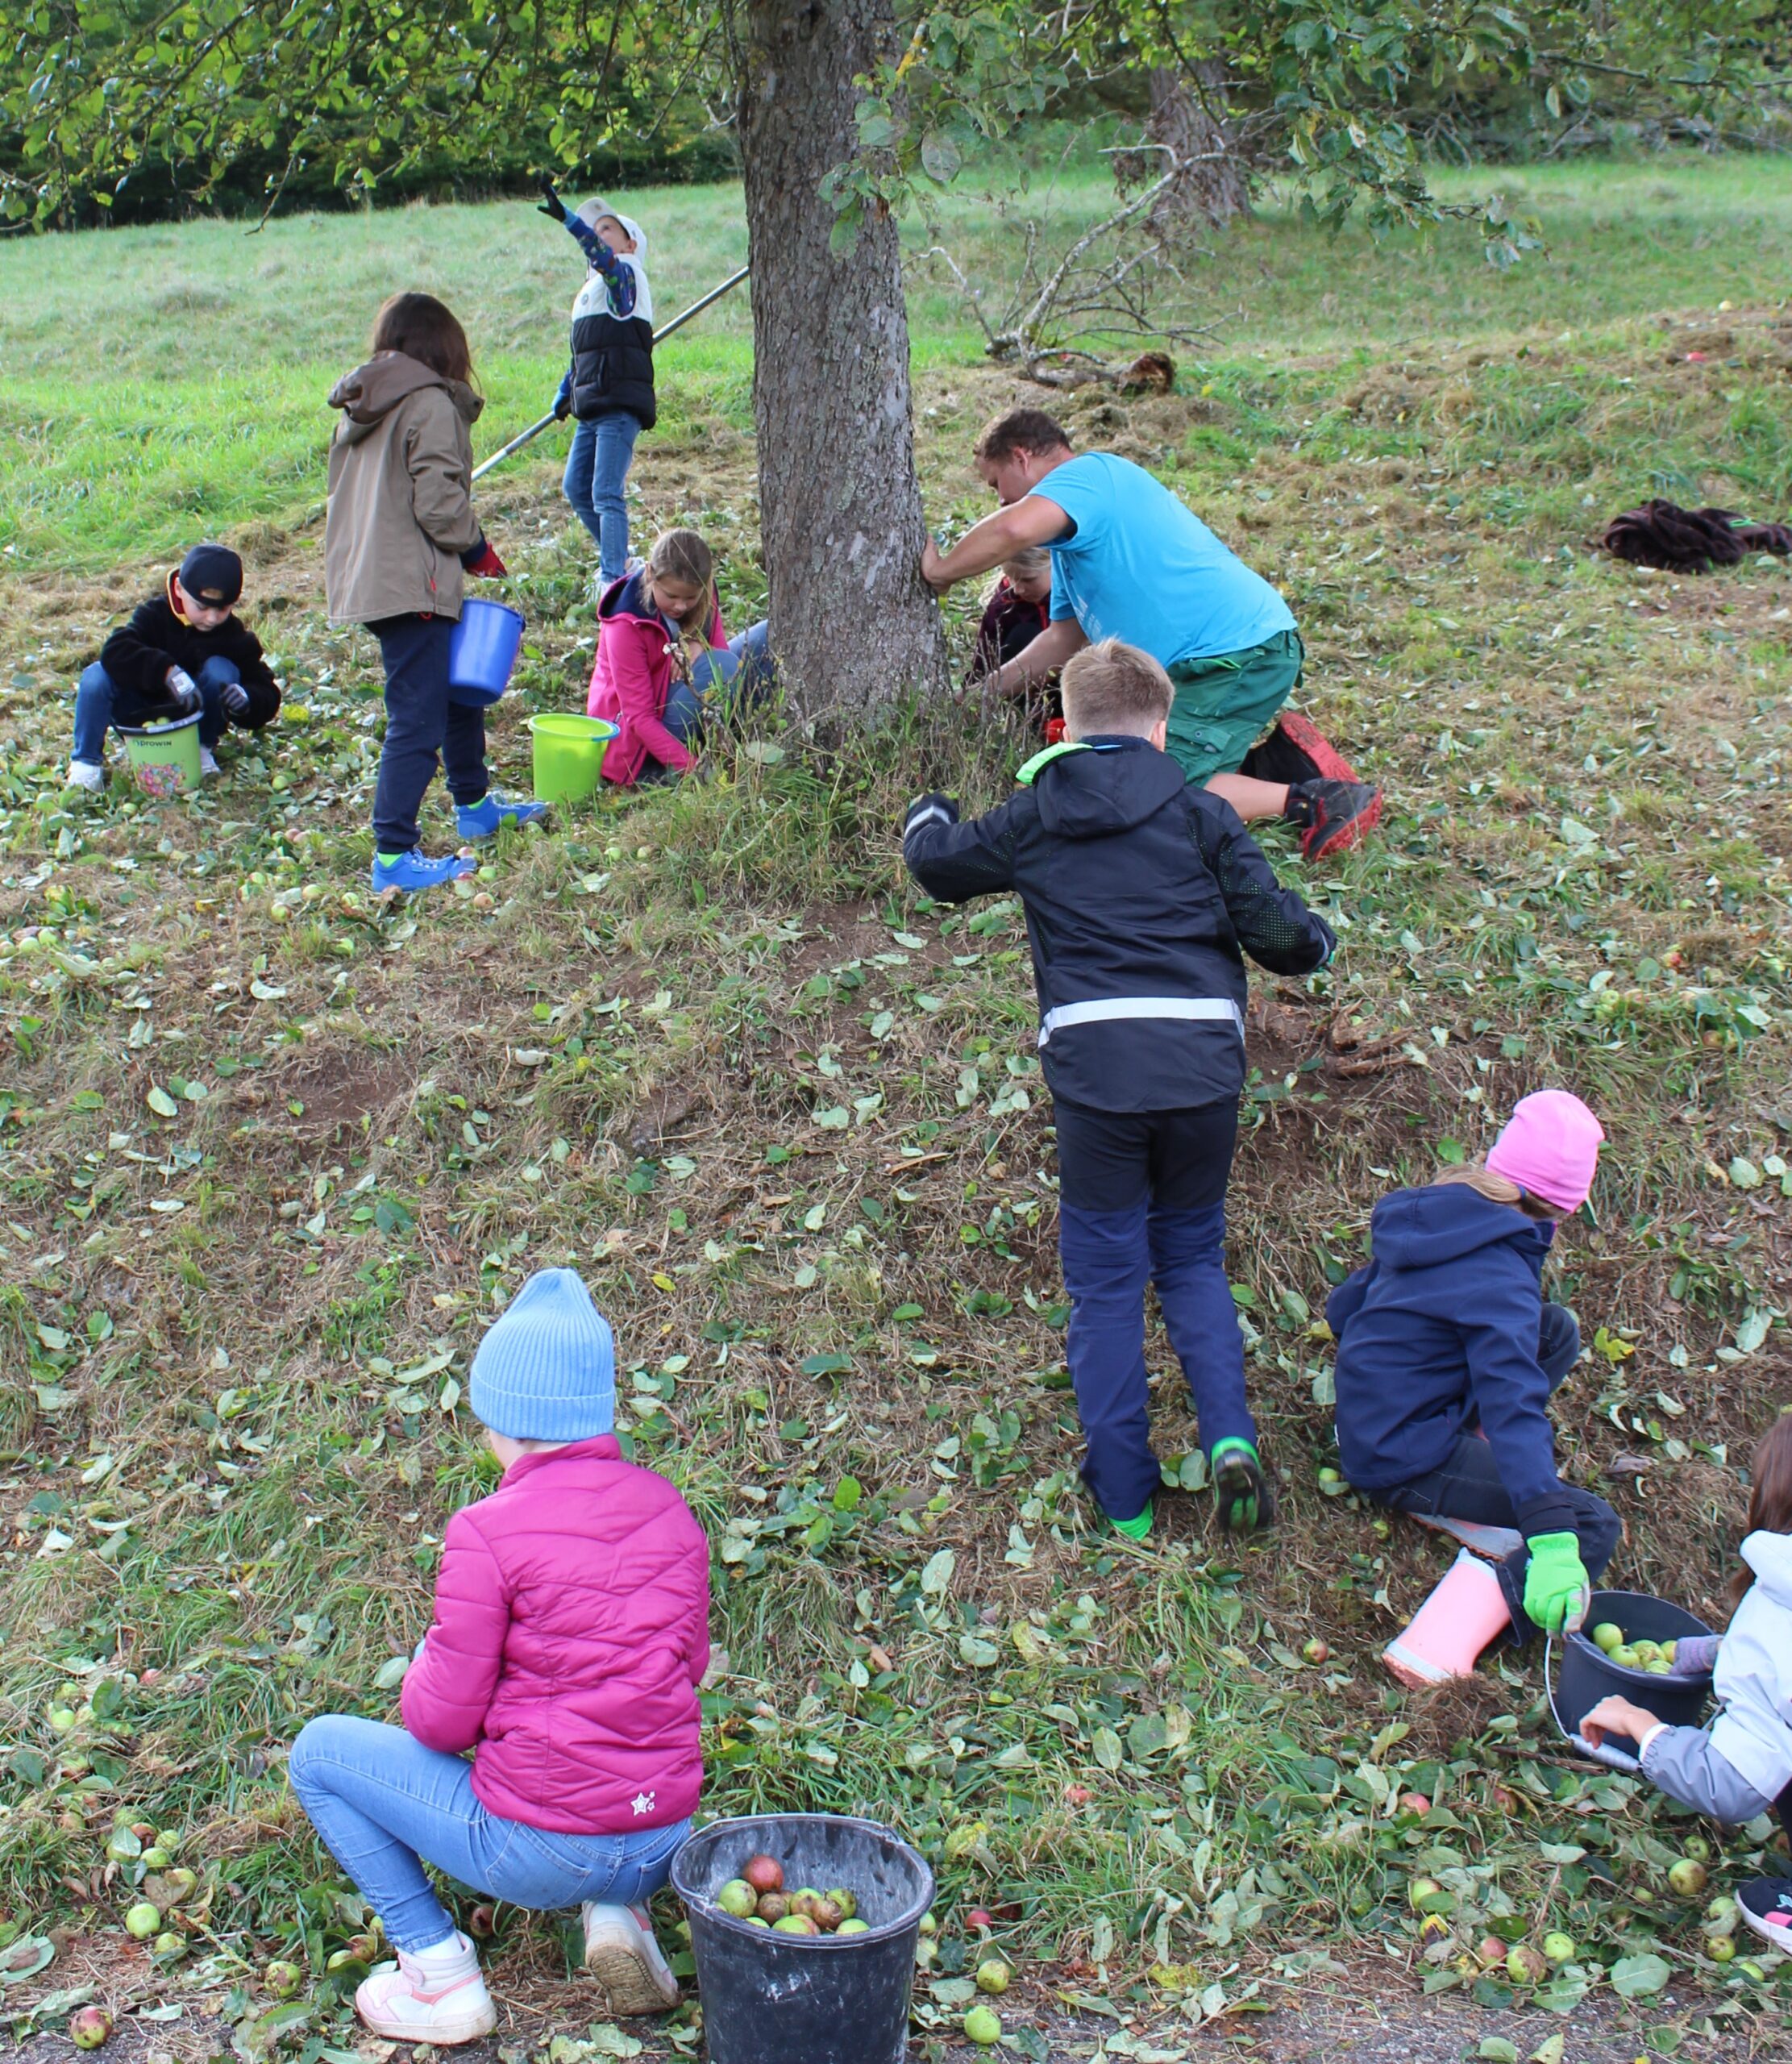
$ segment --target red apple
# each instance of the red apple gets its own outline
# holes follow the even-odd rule
[[[784,1875],[781,1864],[770,1855],[760,1854],[750,1858],[738,1874],[760,1895],[780,1892],[784,1888]]]

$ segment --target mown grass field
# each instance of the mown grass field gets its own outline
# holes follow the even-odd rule
[[[713,778],[509,836],[464,897],[378,909],[364,890],[380,681],[372,643],[322,621],[322,397],[389,287],[441,289],[469,319],[490,404],[482,452],[545,406],[572,246],[522,205],[84,236],[0,248],[0,1898],[10,1926],[68,1931],[19,2000],[85,1981],[278,2034],[255,1975],[280,1950],[320,1966],[354,1921],[286,1797],[281,1750],[310,1714],[391,1710],[447,1513],[491,1476],[461,1400],[467,1356],[505,1297],[550,1261],[585,1271],[622,1346],[626,1424],[697,1507],[717,1546],[709,1804],[867,1810],[900,1825],[942,1882],[941,1987],[922,1988],[920,2037],[937,2054],[957,2024],[965,1913],[982,1902],[1020,1964],[1004,2013],[1023,2054],[1087,2055],[1030,2031],[1067,2004],[1180,2054],[1332,1985],[1470,1994],[1494,2035],[1540,2004],[1572,2030],[1610,2004],[1633,2054],[1773,2041],[1792,2000],[1792,1965],[1717,1955],[1665,1866],[1696,1831],[1653,1797],[1555,1757],[1535,1655],[1490,1662],[1471,1694],[1414,1701],[1375,1661],[1448,1559],[1444,1549],[1328,1494],[1330,1351],[1317,1320],[1374,1201],[1479,1150],[1517,1094],[1565,1081],[1606,1121],[1611,1142],[1589,1219],[1560,1244],[1590,1352],[1561,1394],[1559,1449],[1625,1515],[1614,1580],[1715,1615],[1752,1437],[1788,1400],[1786,755],[1792,572],[1762,559],[1703,580],[1636,572],[1589,548],[1606,517],[1653,492],[1782,517],[1792,503],[1785,182],[1763,169],[1687,159],[1522,173],[1551,255],[1497,276],[1460,232],[1334,244],[1272,210],[1199,262],[1216,311],[1233,311],[1172,396],[1065,405],[1078,438],[1141,458],[1168,478],[1294,601],[1312,655],[1306,702],[1387,787],[1385,836],[1334,865],[1276,859],[1341,928],[1333,968],[1303,984],[1262,981],[1231,1253],[1254,1388],[1280,1479],[1279,1532],[1241,1554],[1192,1494],[1164,1498],[1152,1547],[1121,1551],[1090,1523],[1064,1371],[1048,1109],[1017,911],[932,910],[911,893],[897,853],[900,807],[935,781],[983,804],[1004,791],[1022,739],[974,707],[913,716],[825,763],[753,749],[719,753]],[[139,807],[123,784],[79,805],[62,789],[70,693],[106,623],[201,529],[235,538],[251,560],[251,614],[280,658],[289,707],[197,803]],[[742,622],[763,589],[756,564],[746,307],[738,302],[671,347],[635,477],[642,527],[696,519],[726,551],[724,602]],[[481,499],[532,626],[520,688],[492,726],[501,776],[526,783],[531,710],[577,706],[592,653],[584,535],[563,522],[551,452],[492,476]],[[977,423],[1019,392],[917,270],[917,408],[930,517],[958,522],[983,506],[964,455]],[[191,1950],[159,1967],[117,1925],[139,1867],[106,1845],[121,1807],[181,1833]],[[726,190],[642,196],[663,315],[728,270],[742,248]],[[574,2024],[551,1925],[511,1917],[497,1958],[524,2045]],[[1579,1954],[1539,1985],[1480,1969],[1476,1945],[1566,1928]],[[1160,1338],[1162,1452],[1179,1457],[1193,1429]],[[969,200],[946,225],[992,268],[1004,238]],[[1767,1831],[1744,1830],[1713,1864],[1711,1891],[1759,1866]],[[318,2056],[343,2028],[326,1987],[289,2033]],[[1407,1896],[1416,1874],[1443,1885],[1428,1932]],[[1098,204],[1080,179],[1058,198],[1067,223]]]

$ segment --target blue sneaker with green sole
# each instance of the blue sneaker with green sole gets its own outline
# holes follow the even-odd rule
[[[546,802],[509,799],[492,790],[475,805],[456,805],[456,832],[464,838],[476,841],[491,838],[505,825],[520,825],[538,821],[547,814],[549,806]]]
[[[458,854],[438,859],[429,859],[418,847],[397,855],[376,854],[371,870],[371,884],[376,894],[393,890],[410,893],[423,891],[476,872],[477,863],[469,856]]]

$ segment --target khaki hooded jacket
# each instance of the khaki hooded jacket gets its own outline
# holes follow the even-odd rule
[[[458,620],[464,594],[464,556],[473,553],[483,535],[471,500],[471,428],[484,403],[471,388],[401,352],[382,352],[340,379],[329,394],[330,406],[343,411],[329,452],[325,570],[329,619],[332,625],[366,624],[410,613]]]

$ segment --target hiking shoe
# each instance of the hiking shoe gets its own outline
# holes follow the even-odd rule
[[[547,814],[548,805],[541,801],[511,800],[492,790],[475,805],[456,805],[456,829],[459,836],[472,841],[492,838],[504,825],[518,825],[538,821]]]
[[[1219,1447],[1209,1459],[1216,1508],[1223,1529],[1229,1533],[1246,1533],[1268,1529],[1273,1523],[1275,1512],[1274,1496],[1255,1450],[1242,1441]]]
[[[1792,1878],[1754,1879],[1739,1888],[1736,1895],[1739,1912],[1744,1923],[1756,1933],[1783,1954],[1792,1955]]]
[[[379,1965],[355,1991],[355,2004],[359,2017],[372,2033],[393,2041],[451,2046],[475,2041],[493,2031],[497,2015],[471,1941],[457,1933],[451,1941],[417,1955],[399,1951],[397,1962]]]
[[[666,2012],[679,2004],[679,1985],[658,1945],[647,1908],[585,1902],[580,1909],[584,1937],[584,1963],[604,1993],[609,2013],[621,2016]]]
[[[1271,743],[1294,749],[1311,771],[1304,777],[1353,783],[1359,780],[1355,769],[1308,718],[1297,711],[1285,709],[1279,714],[1275,729],[1282,736]]]
[[[394,890],[414,893],[426,890],[476,872],[476,863],[470,856],[457,855],[438,859],[430,859],[419,847],[395,856],[375,855],[371,871],[372,888],[376,894]]]
[[[1341,780],[1322,779],[1290,784],[1288,815],[1291,821],[1303,826],[1300,843],[1303,858],[1311,862],[1324,859],[1359,843],[1379,819],[1382,800],[1381,790],[1365,783]]]
[[[199,759],[202,776],[219,775],[222,771],[212,748],[202,745],[199,752]]]
[[[102,791],[106,782],[105,769],[102,764],[73,759],[69,764],[64,787],[95,793]]]

